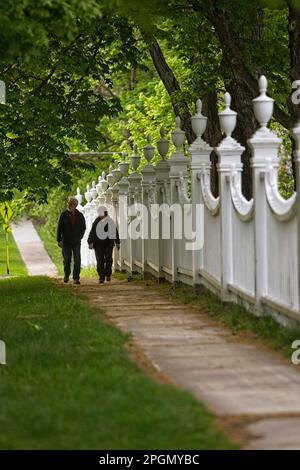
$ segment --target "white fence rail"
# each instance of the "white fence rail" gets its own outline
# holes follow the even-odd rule
[[[294,153],[298,191],[288,201],[282,198],[278,190],[278,149],[282,140],[267,127],[273,113],[273,100],[266,95],[267,80],[262,76],[259,80],[260,95],[253,100],[254,112],[260,127],[248,142],[252,153],[251,163],[253,175],[253,200],[247,201],[241,191],[242,153],[244,149],[231,135],[236,125],[236,114],[230,107],[231,96],[225,93],[225,110],[219,114],[221,127],[225,136],[215,150],[218,156],[219,188],[219,198],[212,195],[210,184],[210,155],[213,150],[202,138],[208,120],[201,112],[201,100],[197,101],[197,113],[192,119],[192,126],[197,137],[189,149],[190,159],[180,151],[186,135],[180,128],[180,119],[176,117],[176,128],[171,135],[176,151],[167,159],[169,144],[162,131],[157,146],[161,159],[154,167],[151,162],[155,150],[149,138],[143,152],[148,162],[139,173],[140,158],[136,146],[130,160],[133,171],[128,175],[129,166],[124,157],[119,167],[111,168],[109,175],[102,174],[97,185],[93,181],[92,188],[88,187],[85,196],[87,203],[82,207],[82,197],[78,189],[79,208],[85,215],[89,231],[99,205],[108,205],[123,237],[120,251],[114,254],[114,270],[145,273],[174,282],[178,281],[195,286],[203,285],[217,293],[223,300],[243,303],[256,314],[272,313],[282,322],[300,323],[299,301],[300,279],[300,204],[299,199],[300,177],[300,123],[292,131],[296,149]],[[173,209],[167,215],[168,209],[177,203],[183,209],[181,218],[188,226],[191,221],[194,231],[201,213],[204,244],[202,248],[187,250],[186,243],[190,241],[184,235],[180,238],[175,238],[178,221]],[[142,232],[149,228],[156,237],[124,238],[124,234],[130,226],[130,219]],[[84,241],[82,247],[83,266],[95,266],[95,256]],[[127,219],[122,217],[124,203],[135,208],[135,214]],[[164,239],[162,235],[162,229],[170,229],[170,238]],[[187,192],[189,170],[191,178],[191,197]],[[165,204],[164,218],[158,208],[161,204]]]

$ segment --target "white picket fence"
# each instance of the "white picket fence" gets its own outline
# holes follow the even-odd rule
[[[219,188],[219,198],[212,195],[210,184],[210,155],[213,150],[201,137],[206,129],[207,119],[201,112],[201,100],[197,101],[197,113],[192,119],[193,129],[197,137],[189,149],[190,157],[185,156],[180,150],[186,136],[180,128],[180,119],[176,117],[176,128],[171,135],[176,151],[167,159],[169,144],[162,131],[157,146],[161,159],[156,165],[151,165],[154,149],[149,140],[143,151],[148,162],[141,171],[137,171],[140,161],[136,146],[130,160],[133,171],[128,175],[129,165],[124,158],[120,165],[110,169],[109,175],[102,174],[97,185],[93,184],[85,194],[87,203],[82,207],[82,197],[77,189],[79,208],[85,215],[88,229],[82,244],[82,261],[84,266],[94,266],[95,262],[93,251],[88,249],[86,238],[99,205],[113,206],[112,214],[122,231],[124,223],[120,217],[120,203],[125,199],[129,206],[133,204],[139,210],[139,202],[152,209],[148,215],[141,215],[141,225],[148,223],[161,234],[162,217],[153,208],[153,204],[166,204],[168,208],[176,202],[184,207],[184,215],[196,228],[198,204],[203,205],[204,249],[186,250],[186,238],[174,239],[175,219],[172,210],[169,219],[171,238],[122,239],[120,251],[114,253],[114,269],[128,272],[148,273],[171,282],[179,281],[196,287],[202,285],[218,294],[222,300],[242,303],[258,316],[265,313],[274,315],[279,321],[295,325],[300,321],[299,302],[300,280],[300,212],[299,191],[287,200],[280,195],[278,189],[278,150],[282,140],[267,127],[273,112],[273,100],[267,96],[267,80],[263,75],[259,80],[260,95],[253,100],[254,112],[260,127],[248,142],[252,153],[251,163],[253,175],[253,200],[247,201],[241,191],[242,153],[244,149],[231,135],[236,125],[236,113],[230,107],[231,96],[225,93],[225,110],[219,113],[220,124],[225,136],[215,150],[218,156]],[[294,154],[298,189],[300,184],[300,122],[291,132],[297,146]],[[189,170],[191,179],[191,197],[187,192]]]

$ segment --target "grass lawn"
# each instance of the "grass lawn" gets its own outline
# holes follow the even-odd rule
[[[0,367],[0,449],[226,449],[235,447],[219,429],[210,413],[189,393],[165,384],[158,383],[145,376],[139,366],[129,360],[124,346],[129,336],[102,320],[99,311],[82,303],[66,288],[56,286],[54,282],[45,277],[23,278],[0,281],[0,338],[5,341],[7,350],[7,365]]]
[[[58,271],[59,275],[63,276],[64,272],[63,271],[62,254],[62,250],[58,247],[56,239],[56,237],[49,234],[49,232],[45,226],[41,226],[35,225],[35,227],[37,230],[39,235],[42,240],[47,251],[49,255],[56,267]]]
[[[27,275],[27,271],[25,266],[22,260],[18,249],[13,238],[12,234],[10,232],[9,237],[9,247],[10,269],[10,275],[15,276],[23,276]],[[6,261],[6,237],[5,233],[1,230],[0,235],[0,276],[4,276],[7,274]]]

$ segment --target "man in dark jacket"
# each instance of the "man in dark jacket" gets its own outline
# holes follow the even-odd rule
[[[111,279],[113,257],[112,259],[112,255],[115,244],[119,251],[120,245],[119,233],[113,220],[108,215],[106,208],[102,206],[97,209],[98,216],[93,223],[88,239],[89,248],[94,249],[97,262],[97,270],[99,277],[99,283],[102,284],[105,280],[110,281]]]
[[[68,202],[68,209],[61,214],[59,220],[57,230],[57,241],[60,248],[62,248],[62,252],[64,263],[64,282],[68,283],[71,270],[71,264],[72,252],[74,257],[73,278],[74,284],[80,284],[81,256],[81,239],[83,238],[86,228],[85,218],[84,218],[83,214],[76,209],[78,202],[75,197],[69,197]]]

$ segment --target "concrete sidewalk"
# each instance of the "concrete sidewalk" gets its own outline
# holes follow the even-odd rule
[[[23,218],[16,223],[11,223],[12,233],[22,258],[27,268],[28,273],[30,276],[45,275],[52,277],[54,277],[58,275],[56,268],[49,256],[36,230],[31,221]]]
[[[90,304],[103,308],[110,319],[123,330],[132,333],[135,343],[140,346],[157,369],[167,374],[173,383],[189,390],[204,403],[218,416],[221,423],[235,422],[235,431],[248,438],[244,448],[253,449],[300,449],[300,371],[287,360],[258,343],[246,341],[219,324],[212,321],[208,314],[199,312],[191,306],[179,305],[170,299],[168,295],[157,292],[154,288],[138,282],[116,281],[100,286],[93,280],[83,279],[80,289],[72,288],[76,292],[86,294]]]

